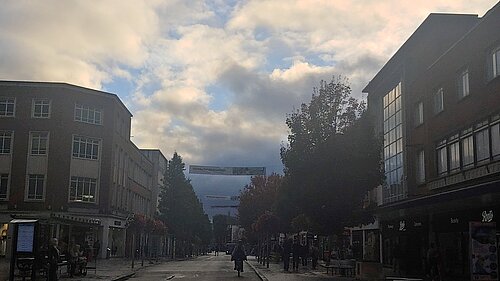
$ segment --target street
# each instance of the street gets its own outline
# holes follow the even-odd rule
[[[234,264],[230,260],[230,255],[225,255],[222,253],[218,256],[211,255],[198,257],[192,260],[167,262],[162,264],[147,268],[138,272],[131,280],[135,281],[146,280],[191,280],[250,280],[260,281],[259,277],[256,274],[247,264],[244,264],[244,271],[238,279],[237,272],[233,268]]]

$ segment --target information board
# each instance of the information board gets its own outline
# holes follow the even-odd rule
[[[23,252],[32,253],[33,251],[34,238],[35,224],[33,223],[22,223],[18,225],[17,247],[17,252]]]
[[[496,230],[496,224],[494,223],[470,222],[470,243],[471,249],[470,254],[471,276],[471,280],[476,281],[494,281],[498,280],[498,275]]]

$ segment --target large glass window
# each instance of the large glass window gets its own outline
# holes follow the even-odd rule
[[[73,139],[73,154],[72,152],[73,157],[88,159],[97,160],[98,158],[100,141],[97,139],[90,138],[81,136],[74,136]]]
[[[468,69],[464,69],[460,74],[458,78],[458,84],[459,98],[463,98],[469,95],[469,74]]]
[[[69,192],[70,196],[69,200],[75,202],[96,202],[97,179],[93,178],[82,177],[78,177],[72,176],[71,179],[70,188]]]
[[[494,78],[500,75],[500,47],[499,47],[492,52],[492,63],[493,77],[491,78]]]
[[[386,179],[383,196],[384,203],[392,202],[406,198],[406,193],[404,189],[403,182],[402,168],[403,164],[403,140],[402,119],[401,84],[399,84],[383,97],[383,107],[384,117],[383,121],[384,133],[384,163]]]
[[[28,186],[27,199],[30,200],[43,200],[44,194],[44,189],[45,175],[37,174],[30,174],[28,177]]]
[[[102,123],[102,111],[94,107],[79,104],[75,104],[75,121],[77,121],[92,124],[101,125]]]
[[[0,131],[0,154],[9,154],[11,153],[12,143],[12,137],[13,133],[10,131]]]
[[[499,157],[500,155],[500,123],[497,123],[491,127],[491,132],[492,156],[495,157]]]
[[[30,133],[31,143],[31,155],[47,155],[48,143],[49,136],[48,132],[32,132]]]
[[[434,113],[437,114],[444,110],[444,99],[443,88],[441,88],[437,90],[437,91],[434,95]]]
[[[417,178],[417,183],[424,183],[425,181],[425,163],[424,150],[420,150],[417,154],[416,165],[417,171],[417,175],[416,180]]]
[[[4,200],[8,198],[8,192],[9,178],[9,174],[0,174],[0,200]]]
[[[46,99],[34,99],[33,102],[32,117],[35,118],[49,118],[50,116],[50,100]]]
[[[489,160],[490,156],[489,135],[488,129],[486,128],[475,133],[476,154],[477,160],[478,162],[486,160]]]
[[[465,168],[472,166],[474,163],[474,149],[473,138],[472,134],[469,134],[461,138],[462,159],[462,163],[464,169]]]
[[[415,109],[414,122],[415,126],[419,126],[419,125],[423,124],[424,120],[423,103],[424,102],[420,102],[416,104]]]
[[[460,169],[460,146],[458,141],[457,141],[449,145],[449,155],[450,161],[449,165],[450,167],[450,171],[455,171]]]
[[[437,153],[438,169],[438,174],[441,175],[446,174],[448,171],[448,158],[447,147],[445,146],[437,149]]]
[[[0,117],[14,117],[15,113],[15,98],[9,97],[0,97]]]

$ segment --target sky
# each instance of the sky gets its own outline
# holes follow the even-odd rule
[[[187,165],[244,166],[265,166],[268,174],[272,172],[283,173],[278,149],[287,141],[286,115],[310,100],[313,88],[322,80],[330,81],[333,76],[342,75],[349,79],[354,97],[367,98],[360,92],[364,87],[430,13],[462,13],[483,15],[498,2],[491,0],[426,0],[412,1],[390,0],[302,0],[239,1],[235,0],[144,0],[66,1],[52,0],[38,1],[3,1],[0,11],[0,80],[24,80],[65,82],[117,94],[133,114],[131,140],[140,148],[159,148],[168,159],[177,151]],[[249,181],[249,177],[188,175],[208,214],[227,213],[229,209],[210,208],[211,205],[230,205],[235,202],[208,200],[205,195],[237,195]]]

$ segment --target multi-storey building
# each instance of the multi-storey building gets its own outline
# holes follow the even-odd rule
[[[106,255],[106,248],[111,248],[116,255],[125,255],[126,231],[127,221],[135,214],[142,214],[150,217],[155,213],[157,177],[154,173],[153,163],[130,141],[130,123],[132,115],[116,95],[63,83],[0,81],[0,225],[6,230],[11,218],[32,218],[39,219],[41,236],[59,238],[63,252],[69,243],[90,244],[100,239],[100,256]],[[41,241],[41,248],[47,241]]]
[[[383,188],[383,203],[378,209],[382,235],[382,262],[387,266],[401,265],[402,275],[423,275],[426,269],[425,263],[427,250],[431,244],[436,244],[442,258],[443,274],[455,280],[469,280],[472,267],[477,261],[472,258],[469,227],[471,222],[494,223],[500,209],[500,117],[500,4],[497,4],[481,18],[475,15],[431,14],[379,72],[364,90],[368,94],[368,107],[377,125],[377,132],[384,137],[384,151],[383,156],[386,178]]]

